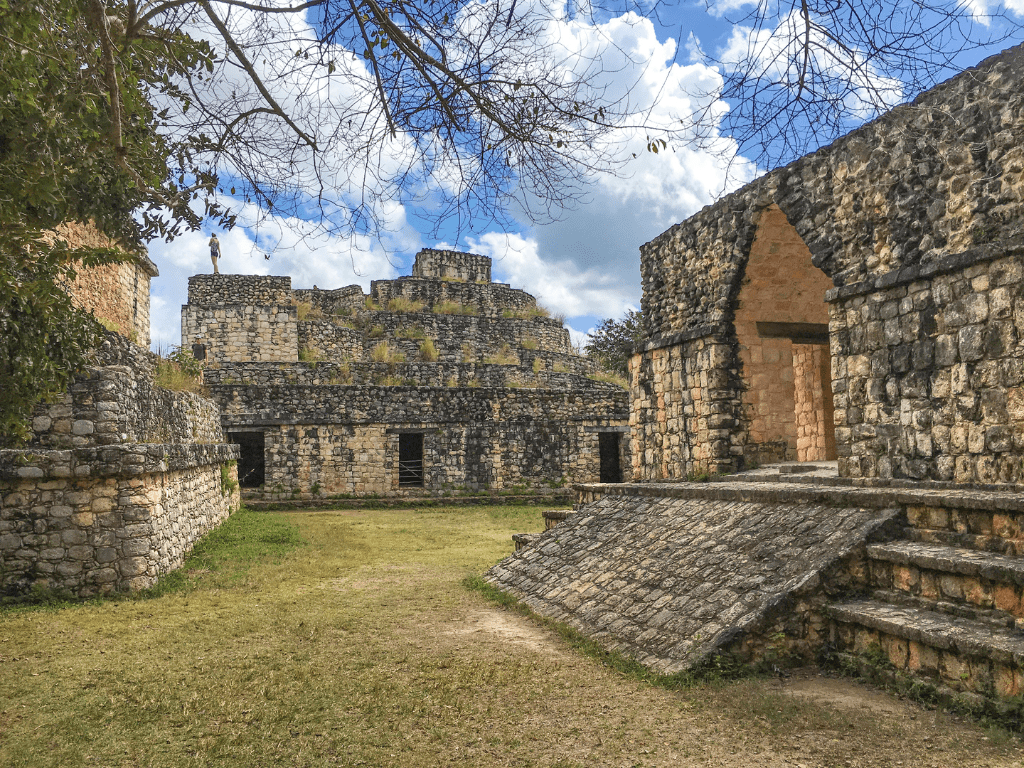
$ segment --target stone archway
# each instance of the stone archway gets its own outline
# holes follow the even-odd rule
[[[834,285],[826,274],[814,266],[808,247],[777,204],[771,204],[760,216],[737,296],[734,315],[743,385],[743,416],[748,431],[744,454],[745,464],[836,459],[828,333],[828,309],[823,296]]]

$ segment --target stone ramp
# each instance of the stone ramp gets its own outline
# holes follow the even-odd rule
[[[843,592],[864,561],[865,543],[900,514],[896,508],[833,506],[823,499],[787,501],[669,497],[636,493],[626,495],[608,494],[586,505],[553,528],[532,538],[526,546],[491,569],[485,577],[491,584],[520,598],[537,613],[569,624],[606,647],[626,654],[654,670],[668,675],[694,667],[718,651],[731,651],[749,659],[782,642],[788,651],[805,652],[819,645],[827,632],[826,604],[830,596]]]

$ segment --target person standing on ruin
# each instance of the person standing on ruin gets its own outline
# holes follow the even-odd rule
[[[209,241],[210,253],[213,266],[213,270],[214,274],[219,274],[218,261],[220,254],[220,248],[219,241],[215,233]]]

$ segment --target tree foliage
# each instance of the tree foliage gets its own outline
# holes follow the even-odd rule
[[[77,268],[129,259],[148,237],[173,231],[180,221],[198,224],[189,193],[179,195],[170,181],[167,155],[173,146],[156,131],[151,95],[161,89],[163,75],[196,66],[204,49],[185,40],[146,41],[133,50],[117,52],[98,43],[97,30],[108,22],[95,0],[64,2],[0,0],[0,308],[0,442],[25,437],[27,421],[36,402],[62,391],[99,337],[97,321],[73,308],[65,289],[74,280]],[[65,221],[91,222],[119,246],[72,250],[55,229]],[[110,70],[118,74],[116,105],[111,103]]]
[[[634,310],[628,310],[621,320],[609,319],[603,320],[592,333],[584,349],[585,353],[607,371],[628,377],[628,362],[636,347],[645,341],[647,336],[641,313]]]

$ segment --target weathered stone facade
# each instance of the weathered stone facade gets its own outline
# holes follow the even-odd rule
[[[801,439],[805,458],[831,452],[830,419],[842,475],[1017,482],[1024,479],[1024,423],[1015,409],[1021,382],[1024,242],[1024,52],[1019,46],[987,61],[815,153],[768,174],[676,226],[642,248],[643,312],[653,338],[632,362],[634,477],[651,480],[680,478],[697,471],[731,471],[764,459],[795,458]],[[798,425],[793,357],[799,346],[830,344],[831,392],[824,381],[798,396],[801,404],[821,402],[820,410]]]
[[[94,314],[119,332],[108,332],[93,360],[60,398],[35,408],[28,443],[19,449],[0,450],[0,595],[17,595],[35,588],[55,589],[81,597],[151,586],[159,576],[180,566],[196,539],[218,524],[239,503],[235,447],[225,443],[217,404],[196,394],[169,391],[153,384],[157,357],[138,344],[149,344],[149,281],[158,271],[142,254],[130,262],[78,270],[76,281],[67,288],[75,305]],[[56,233],[73,247],[109,247],[111,243],[90,226],[68,224]]]
[[[490,260],[482,256],[427,249],[418,253],[411,277],[372,282],[368,297],[356,285],[336,290],[290,290],[290,278],[203,274],[189,279],[189,304],[183,307],[183,343],[208,361],[204,379],[223,411],[223,428],[242,448],[241,481],[257,495],[276,499],[283,495],[402,495],[470,490],[545,489],[574,481],[605,479],[628,464],[626,393],[619,387],[590,379],[592,364],[573,352],[566,329],[539,309],[532,295],[490,280]]]

